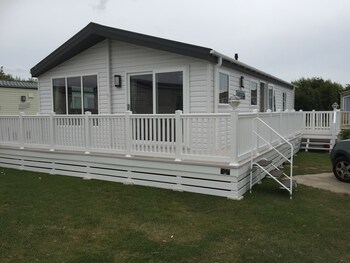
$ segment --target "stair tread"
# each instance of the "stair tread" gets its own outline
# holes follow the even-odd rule
[[[261,166],[264,167],[272,163],[272,161],[264,159],[263,159],[261,160],[260,160],[257,162],[256,163]]]
[[[289,188],[290,186],[290,179],[286,177],[284,177],[279,180],[284,186],[285,186]],[[297,185],[297,181],[294,179],[292,179],[292,183],[293,187],[296,187]]]
[[[272,175],[274,177],[279,177],[283,175],[283,171],[275,169],[276,170],[273,170],[269,172],[271,176]]]

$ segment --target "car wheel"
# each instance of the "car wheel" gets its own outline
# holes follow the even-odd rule
[[[335,176],[339,181],[346,182],[350,183],[350,162],[344,157],[340,157],[336,159],[333,165],[333,172]]]

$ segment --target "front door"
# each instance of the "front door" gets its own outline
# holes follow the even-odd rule
[[[261,81],[260,86],[260,112],[265,112],[265,83],[262,83]]]

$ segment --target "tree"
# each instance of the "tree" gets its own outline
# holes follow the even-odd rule
[[[37,79],[33,78],[25,79],[23,79],[17,76],[14,76],[10,74],[6,74],[3,69],[3,66],[0,66],[0,80],[4,80],[17,81],[24,81],[33,82],[37,82]]]
[[[15,78],[10,74],[6,74],[3,69],[3,66],[1,66],[0,69],[0,80],[15,80]]]
[[[332,110],[332,105],[335,101],[340,105],[340,92],[344,91],[344,88],[341,84],[333,82],[330,80],[324,80],[321,78],[302,78],[291,83],[296,86],[295,95],[295,109],[298,110],[303,109],[301,110],[309,111],[313,110],[320,111],[325,111]]]

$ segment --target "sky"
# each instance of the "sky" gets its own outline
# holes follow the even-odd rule
[[[0,0],[0,64],[6,73],[25,78],[30,78],[30,69],[89,23],[93,22],[108,26],[183,42],[211,48],[230,57],[238,52],[240,61],[280,78],[290,82],[302,78],[318,77],[345,85],[350,83],[350,0],[171,0],[6,0]]]

